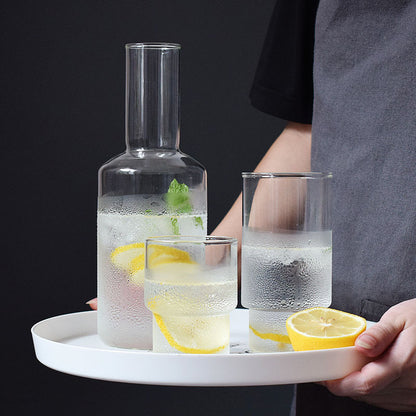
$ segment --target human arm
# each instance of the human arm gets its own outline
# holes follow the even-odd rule
[[[310,171],[311,165],[310,161],[311,147],[311,125],[298,123],[289,122],[285,128],[269,149],[256,168],[255,172],[306,172]],[[241,193],[229,211],[212,233],[214,235],[225,235],[237,238],[241,243],[242,221],[242,196]]]
[[[269,149],[256,168],[255,172],[306,172],[310,171],[311,167],[310,157],[311,153],[311,125],[298,123],[289,122],[285,128]],[[242,220],[242,195],[240,194],[232,207],[214,230],[211,235],[221,235],[233,237],[238,239],[238,251],[239,257],[241,252]]]
[[[379,322],[368,329],[357,338],[355,345],[358,350],[365,355],[374,359],[360,370],[349,375],[342,379],[322,382],[334,395],[351,397],[356,400],[362,401],[372,405],[394,411],[411,412],[416,412],[416,298],[398,304],[389,309],[382,317]]]

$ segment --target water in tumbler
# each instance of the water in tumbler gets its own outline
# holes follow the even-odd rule
[[[178,215],[171,215],[164,209],[166,205],[161,196],[148,196],[139,195],[119,197],[99,197],[98,214],[98,332],[105,344],[128,348],[150,349],[152,345],[152,315],[144,304],[144,243],[146,238],[152,236],[177,234],[196,235],[206,235],[206,213],[195,211],[191,213]],[[199,195],[192,195],[196,200]]]
[[[211,354],[221,354],[229,352],[229,337],[230,331],[229,314],[237,305],[237,282],[234,274],[230,274],[230,268],[221,268],[211,271],[202,271],[196,263],[167,263],[151,269],[151,279],[145,279],[145,297],[147,306],[153,313],[153,352],[161,352]]]

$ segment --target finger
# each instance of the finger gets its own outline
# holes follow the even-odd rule
[[[95,299],[92,299],[86,302],[86,304],[90,306],[92,310],[97,310],[97,298],[93,298]]]
[[[400,377],[401,371],[400,359],[395,354],[389,353],[380,359],[369,363],[360,370],[349,375],[342,379],[329,381],[326,382],[326,387],[334,394],[339,396],[360,397],[376,393],[392,383]]]
[[[404,329],[405,322],[401,315],[392,307],[388,312],[386,312],[378,323],[369,328],[358,337],[355,342],[355,345],[359,351],[370,357],[376,357],[382,354],[393,342],[396,337]]]

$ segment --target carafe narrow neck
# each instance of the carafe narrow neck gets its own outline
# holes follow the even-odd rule
[[[127,151],[133,151],[139,149],[178,149],[179,143],[179,59],[180,45],[174,44],[148,43],[126,44],[126,113],[125,126]]]

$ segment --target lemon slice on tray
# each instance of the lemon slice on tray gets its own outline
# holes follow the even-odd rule
[[[286,322],[287,331],[294,350],[299,351],[313,350],[335,348],[353,346],[356,338],[366,329],[366,320],[359,316],[329,308],[317,307],[308,309],[295,313],[288,318]]]
[[[223,350],[228,346],[230,329],[229,326],[229,316],[211,316],[191,317],[185,316],[163,317],[161,315],[154,313],[155,320],[161,332],[166,339],[170,346],[181,352],[191,354],[214,354]]]

